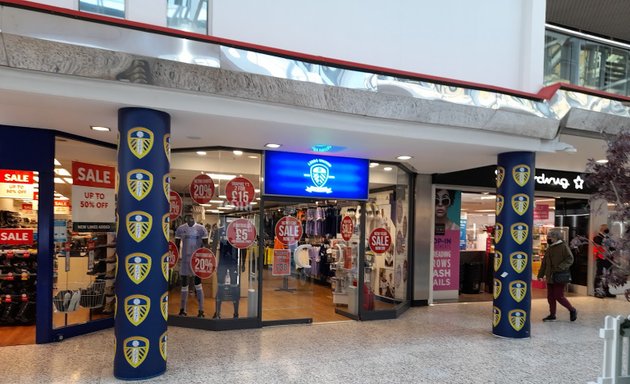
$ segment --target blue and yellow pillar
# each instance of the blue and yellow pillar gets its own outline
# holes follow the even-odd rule
[[[531,152],[511,152],[499,154],[496,179],[497,187],[496,203],[495,248],[493,290],[493,334],[504,337],[515,338],[525,338],[530,336],[531,289],[532,267],[532,240],[534,197],[535,154]]]
[[[118,265],[115,286],[116,295],[114,376],[119,379],[130,380],[147,379],[165,373],[167,356],[168,258],[170,172],[170,117],[167,113],[143,108],[124,108],[119,110],[117,243]]]

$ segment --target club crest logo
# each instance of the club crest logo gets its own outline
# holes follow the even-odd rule
[[[170,141],[171,137],[170,134],[166,134],[164,137],[164,143],[163,141],[164,151],[166,156],[169,162],[171,161],[171,145]]]
[[[514,180],[519,186],[523,187],[526,185],[530,178],[531,171],[530,167],[524,164],[519,164],[512,169],[512,176]]]
[[[170,203],[170,190],[171,178],[170,174],[166,174],[163,178],[163,190],[166,198]]]
[[[146,212],[140,211],[134,211],[126,215],[126,225],[127,231],[131,238],[137,242],[140,242],[146,238],[150,231],[152,226],[152,216]]]
[[[166,213],[168,214],[163,215],[162,220],[162,225],[163,233],[165,237],[166,241],[169,241],[169,237],[170,219],[170,213]]]
[[[120,179],[120,175],[118,169],[115,173],[115,185],[114,190],[115,188],[115,194],[118,195],[119,191]]]
[[[494,299],[497,299],[499,296],[501,292],[502,288],[502,284],[500,280],[498,279],[494,279],[493,282],[493,295]]]
[[[139,159],[141,159],[147,155],[151,150],[153,146],[154,138],[153,132],[146,128],[142,127],[136,127],[129,130],[127,138],[128,145],[131,152]]]
[[[127,173],[127,187],[129,192],[136,200],[140,201],[146,197],[152,189],[153,183],[153,175],[149,172],[145,170],[139,169],[134,169]]]
[[[160,301],[160,306],[162,315],[165,320],[168,320],[168,300],[169,296],[168,295],[168,291],[161,296]]]
[[[511,234],[514,241],[520,245],[521,245],[527,240],[528,236],[528,225],[524,223],[520,222],[517,223],[513,224],[512,224],[510,228],[511,230]]]
[[[149,348],[149,340],[146,338],[138,336],[133,336],[135,337],[130,337],[124,340],[123,345],[124,356],[127,361],[133,368],[137,368],[141,364],[143,363],[146,358],[148,354]]]
[[[169,263],[170,252],[166,252],[161,258],[161,269],[164,277],[166,281],[168,281]]]
[[[503,256],[501,252],[497,250],[495,250],[494,263],[494,270],[496,273],[499,269],[502,263]]]
[[[512,207],[517,214],[521,215],[521,216],[527,212],[529,205],[529,201],[530,201],[528,196],[524,194],[516,194],[512,197],[511,204],[512,202]]]
[[[167,359],[167,333],[165,332],[160,336],[159,343],[159,347],[160,353],[164,360],[166,361]]]
[[[509,322],[513,329],[517,330],[515,331],[520,331],[524,326],[526,322],[526,312],[522,310],[518,309],[516,309],[508,312],[508,314]]]
[[[500,241],[502,237],[503,233],[503,226],[501,223],[497,223],[495,227],[495,244],[498,244]]]
[[[129,278],[136,284],[140,284],[149,274],[151,268],[152,260],[150,256],[143,253],[133,253],[125,258],[125,269]]]
[[[497,188],[501,187],[502,184],[505,178],[505,168],[501,166],[499,166],[497,167],[496,178],[496,184]]]
[[[117,295],[114,295],[114,304],[115,302],[114,309],[114,317],[117,318],[117,314],[119,303],[118,305],[119,301]]]
[[[493,307],[493,325],[494,327],[498,326],[499,323],[501,319],[501,311],[498,307],[494,306]]]
[[[514,252],[510,254],[510,264],[514,270],[518,273],[522,273],[525,269],[527,267],[528,261],[528,255],[524,252],[519,252],[521,251],[517,252]]]
[[[329,179],[335,179],[335,176],[330,174],[331,163],[325,160],[321,159],[313,159],[307,163],[310,170],[309,174],[305,174],[304,177],[309,177],[313,184],[305,189],[306,192],[326,193],[329,194],[333,192],[331,188],[326,187],[326,182],[327,183]]]
[[[118,234],[119,226],[119,214],[117,213],[115,214],[116,218],[115,228],[116,234]]]
[[[520,280],[516,280],[511,282],[510,281],[509,288],[510,294],[513,299],[517,302],[521,302],[525,297],[527,292],[527,286],[525,282],[525,281]]]
[[[499,216],[504,206],[504,197],[501,195],[497,195],[496,198],[496,216]]]
[[[137,326],[143,322],[146,318],[150,310],[150,301],[149,297],[142,295],[131,295],[126,298],[124,304],[126,317],[133,325]]]

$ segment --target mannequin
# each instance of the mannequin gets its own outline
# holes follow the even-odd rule
[[[191,266],[191,256],[198,248],[207,247],[208,239],[208,233],[204,226],[196,222],[191,214],[187,214],[185,218],[186,222],[177,228],[175,234],[176,244],[180,250],[181,260],[181,264],[180,275],[182,280],[181,289],[180,316],[187,316],[186,310],[188,297],[189,285],[193,277],[198,303],[198,317],[204,317],[204,312],[203,308],[204,298],[203,290],[200,278],[193,273]]]
[[[217,247],[219,254],[217,272],[217,280],[219,287],[216,297],[216,309],[213,318],[221,319],[221,307],[222,301],[226,298],[230,298],[233,303],[234,309],[233,317],[238,319],[239,313],[240,288],[239,273],[239,260],[238,249],[232,246],[227,240],[227,227],[224,216],[220,220],[220,225],[213,234],[212,247],[212,251],[217,255]]]

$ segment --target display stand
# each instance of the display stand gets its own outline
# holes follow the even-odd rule
[[[282,287],[274,289],[277,291],[280,291],[293,292],[297,290],[296,288],[289,288],[288,283],[288,276],[284,276],[283,279]]]

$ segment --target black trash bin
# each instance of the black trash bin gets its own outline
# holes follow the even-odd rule
[[[462,293],[471,294],[476,294],[480,293],[481,284],[483,271],[483,267],[482,263],[476,262],[469,263],[463,263],[463,274]]]

